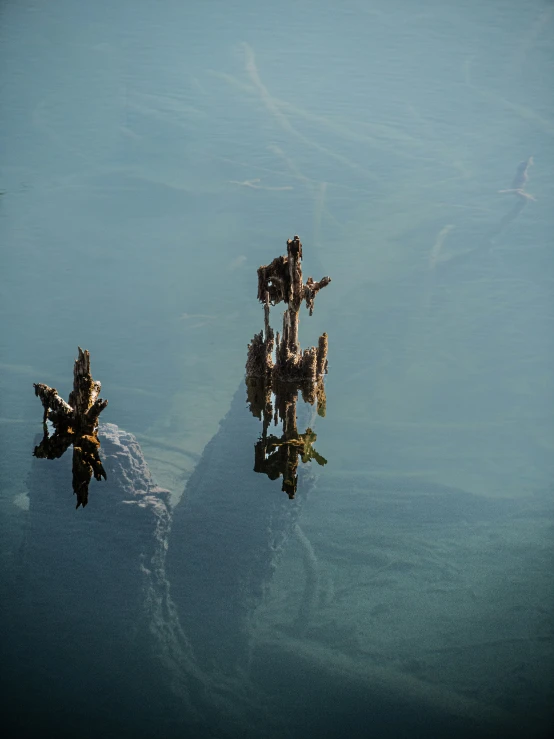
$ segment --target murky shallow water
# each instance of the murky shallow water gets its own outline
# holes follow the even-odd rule
[[[300,489],[294,521],[268,590],[250,613],[249,632],[256,646],[244,671],[230,677],[219,663],[198,667],[182,644],[173,684],[146,640],[133,646],[137,669],[160,673],[151,712],[141,709],[146,733],[183,730],[194,709],[174,696],[203,692],[202,711],[229,721],[226,731],[315,736],[349,725],[351,735],[368,735],[371,719],[378,735],[455,731],[449,717],[461,714],[485,727],[487,710],[532,734],[546,721],[552,698],[552,285],[551,214],[554,107],[549,85],[554,17],[548,4],[439,4],[320,7],[308,2],[273,11],[214,3],[192,10],[178,3],[96,5],[86,10],[61,1],[54,10],[37,3],[5,3],[1,11],[3,85],[0,220],[3,249],[0,424],[3,591],[34,597],[21,573],[29,512],[27,476],[41,411],[31,383],[47,382],[67,397],[77,344],[91,350],[93,371],[110,403],[103,419],[137,436],[153,475],[177,503],[242,380],[246,345],[263,322],[256,300],[256,268],[284,251],[286,239],[299,232],[304,243],[304,273],[334,278],[301,325],[302,345],[313,344],[323,330],[331,337],[326,418],[317,420],[317,449],[329,460],[310,492]],[[11,634],[5,673],[14,701],[13,721],[44,720],[44,705],[59,706],[55,726],[73,726],[61,698],[78,662],[88,665],[90,700],[75,714],[109,733],[137,732],[131,717],[144,696],[117,648],[109,671],[104,654],[95,685],[95,644],[50,651],[50,635],[34,631],[32,654],[22,648],[31,625],[18,604],[22,595],[5,600],[5,623]],[[255,481],[251,458],[258,428],[251,418],[243,456],[236,454],[229,474],[235,496]],[[510,219],[516,196],[497,192],[510,186],[519,160],[535,156],[526,190],[537,198]],[[98,704],[107,673],[122,687],[122,705]],[[63,603],[44,606],[63,641]],[[281,512],[280,484],[263,480]],[[326,715],[309,708],[336,695]],[[224,732],[214,718],[212,734]]]

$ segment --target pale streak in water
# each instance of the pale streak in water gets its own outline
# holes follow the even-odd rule
[[[288,119],[280,109],[277,103],[261,80],[256,64],[255,59],[254,51],[245,41],[242,45],[245,53],[245,68],[251,80],[258,91],[263,102],[268,110],[282,129],[294,136],[306,145],[312,147],[338,161],[352,169],[364,172],[365,175],[371,178],[374,177],[364,170],[356,163],[352,162],[345,157],[330,150],[307,138],[293,127]]]
[[[240,181],[234,180],[230,180],[229,183],[253,189],[265,190],[276,191],[280,191],[291,190],[294,188],[290,185],[286,186],[268,186],[257,184],[262,181],[258,177],[257,179]]]
[[[432,270],[434,268],[439,258],[441,250],[447,235],[454,228],[454,224],[448,224],[440,231],[434,244],[431,251],[429,261],[429,266]]]
[[[321,242],[321,230],[322,218],[324,211],[325,202],[327,187],[327,183],[323,181],[320,185],[319,191],[316,197],[314,211],[314,241],[316,246],[319,246]]]

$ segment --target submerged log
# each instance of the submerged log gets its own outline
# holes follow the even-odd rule
[[[499,193],[512,193],[522,199],[535,201],[535,197],[525,191],[525,188],[529,179],[529,168],[534,162],[533,157],[531,156],[519,163],[513,180],[510,188],[501,190],[499,190]]]
[[[175,508],[166,563],[168,579],[171,583],[171,593],[182,628],[191,644],[198,663],[203,669],[232,673],[248,666],[254,614],[269,586],[279,558],[290,537],[302,504],[313,487],[316,477],[314,466],[308,464],[298,471],[303,494],[292,501],[282,495],[275,495],[273,482],[252,471],[251,440],[255,437],[258,423],[244,406],[244,389],[242,385],[237,389],[228,414],[221,422],[219,431],[205,448],[200,461],[187,483],[184,494]]]
[[[43,438],[40,444],[34,448],[33,455],[39,458],[54,459],[61,457],[69,447],[73,444],[73,455],[72,476],[73,490],[77,497],[77,507],[87,505],[89,484],[92,476],[97,480],[106,479],[106,473],[99,456],[98,423],[99,415],[109,402],[99,397],[102,383],[93,380],[90,370],[90,353],[78,347],[78,357],[75,361],[73,390],[69,396],[69,403],[60,397],[56,389],[41,383],[34,384],[35,395],[40,398],[44,410],[43,421]],[[54,433],[50,435],[48,421],[54,426]]]
[[[8,728],[14,726],[21,737],[123,737],[173,736],[170,722],[180,708],[165,692],[165,677],[152,658],[155,630],[161,628],[151,613],[166,592],[164,565],[171,511],[169,491],[158,488],[135,436],[114,425],[100,422],[98,438],[102,446],[103,464],[108,475],[101,496],[94,497],[86,516],[77,515],[60,491],[70,497],[71,456],[66,455],[55,464],[33,457],[27,480],[30,506],[23,524],[25,534],[19,555],[18,579],[7,626],[7,610],[2,621],[2,666],[8,691],[4,692],[3,721]],[[191,729],[182,735],[197,736]]]

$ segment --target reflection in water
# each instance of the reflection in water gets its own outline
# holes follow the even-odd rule
[[[292,499],[297,491],[299,456],[305,464],[313,459],[320,465],[325,465],[327,460],[317,453],[313,445],[317,437],[309,426],[303,434],[298,434],[296,406],[300,389],[304,401],[312,405],[317,401],[318,415],[325,416],[325,397],[323,377],[327,370],[328,341],[325,332],[319,339],[318,346],[301,351],[299,341],[299,311],[303,300],[312,316],[316,294],[332,280],[326,276],[316,283],[310,276],[304,284],[302,274],[302,244],[296,235],[287,241],[287,256],[276,257],[270,264],[258,268],[258,300],[264,305],[264,330],[255,336],[248,348],[246,371],[247,396],[252,414],[263,421],[262,435],[255,447],[255,462],[254,471],[267,474],[273,481],[283,476],[282,490]],[[274,306],[283,301],[288,305],[283,317],[282,339],[278,332],[276,339],[269,323],[270,304]],[[272,419],[283,424],[283,432],[280,438],[267,432]],[[275,393],[275,411],[271,398]],[[274,347],[276,360],[272,360]]]
[[[40,398],[44,409],[43,425],[44,437],[33,453],[37,458],[54,459],[61,457],[69,447],[73,444],[73,489],[77,497],[77,508],[81,505],[85,507],[88,501],[88,487],[93,474],[97,481],[107,476],[99,456],[100,444],[98,437],[98,418],[109,402],[98,397],[101,389],[101,382],[93,380],[90,371],[90,353],[78,347],[79,355],[74,364],[74,385],[67,404],[58,394],[57,390],[41,383],[34,384],[36,396]],[[54,434],[50,436],[47,421],[51,422],[55,429]]]
[[[273,387],[271,382],[260,378],[246,379],[247,393],[251,411],[257,418],[263,418],[263,434],[255,445],[255,460],[254,471],[267,474],[271,481],[283,476],[282,490],[292,499],[297,491],[298,477],[297,470],[300,457],[304,463],[314,460],[322,467],[328,461],[318,453],[313,445],[317,438],[315,433],[309,426],[303,434],[298,433],[296,408],[299,390],[301,390],[304,401],[313,404],[317,398],[318,415],[325,416],[325,398],[322,381],[316,388],[311,384],[277,382]],[[280,437],[266,433],[273,417],[275,423],[282,421],[283,432]],[[275,412],[271,399],[272,391],[275,395]],[[263,396],[264,402],[259,404]]]

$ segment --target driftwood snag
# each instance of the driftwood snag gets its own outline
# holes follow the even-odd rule
[[[90,354],[79,347],[74,366],[74,379],[73,390],[69,396],[69,402],[64,401],[58,394],[56,389],[41,383],[34,384],[35,395],[40,398],[44,410],[43,421],[43,438],[32,454],[38,458],[53,459],[61,457],[69,447],[73,444],[73,490],[77,497],[77,507],[87,505],[89,484],[92,476],[97,480],[106,479],[106,474],[99,457],[98,423],[99,415],[109,402],[100,398],[101,382],[93,380],[90,371]],[[54,427],[54,433],[50,436],[47,421],[51,422]]]
[[[287,256],[279,256],[269,264],[258,268],[258,299],[264,308],[264,329],[254,337],[248,347],[246,370],[247,397],[252,414],[263,421],[262,434],[255,446],[255,471],[266,474],[273,480],[283,476],[282,490],[292,499],[297,491],[299,459],[306,463],[312,459],[322,466],[327,462],[312,446],[317,437],[309,426],[303,434],[298,432],[296,410],[299,391],[305,403],[316,404],[318,415],[324,416],[326,403],[323,379],[328,370],[328,338],[326,332],[319,338],[318,345],[302,351],[299,342],[299,313],[303,301],[312,316],[316,296],[320,290],[331,282],[331,277],[324,277],[317,283],[310,276],[304,284],[302,274],[302,244],[297,235],[287,241]],[[270,308],[282,302],[287,305],[283,318],[282,334],[275,334],[269,323]],[[275,426],[280,420],[283,431],[281,438],[267,432],[273,419]],[[276,403],[271,402],[274,394]]]

